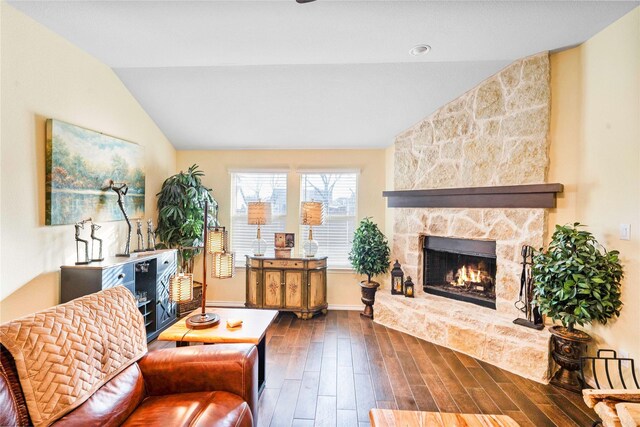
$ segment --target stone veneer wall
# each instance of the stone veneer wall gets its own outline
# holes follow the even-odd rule
[[[549,163],[547,134],[549,129],[550,93],[548,52],[517,61],[398,136],[395,145],[394,187],[398,190],[544,183]],[[520,249],[524,243],[541,248],[546,224],[546,211],[542,209],[394,209],[394,234],[392,255],[400,261],[406,274],[411,275],[417,284],[422,284],[422,253],[418,236],[425,235],[496,240],[498,269],[496,302],[498,312],[517,315],[513,305],[519,291]]]
[[[524,243],[541,248],[546,224],[546,209],[406,209],[394,209],[394,231],[392,257],[399,260],[406,275],[410,275],[416,284],[417,298],[410,300],[382,294],[376,303],[376,321],[463,352],[529,378],[543,382],[547,381],[549,372],[548,342],[549,334],[513,325],[511,321],[520,314],[513,305],[518,298],[520,272],[520,248]],[[399,135],[395,143],[394,188],[400,190],[509,185],[544,183],[549,165],[547,136],[549,128],[550,103],[549,58],[546,52],[517,61]],[[422,257],[421,240],[424,235],[495,240],[497,254],[496,311],[427,294],[422,291]]]

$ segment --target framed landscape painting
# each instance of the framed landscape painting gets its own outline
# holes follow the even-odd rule
[[[46,123],[46,225],[72,224],[90,217],[95,221],[106,221],[125,220],[117,204],[117,193],[107,188],[110,180],[128,185],[128,192],[124,198],[126,212],[130,218],[144,218],[145,185],[144,156],[144,148],[136,144],[57,120],[49,119]]]

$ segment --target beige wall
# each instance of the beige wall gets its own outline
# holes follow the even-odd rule
[[[565,184],[565,192],[559,200],[557,209],[550,211],[548,233],[544,241],[549,241],[554,225],[578,221],[586,225],[606,248],[620,250],[625,272],[623,287],[623,307],[621,317],[605,325],[595,325],[585,329],[596,338],[598,346],[612,348],[640,359],[640,309],[640,287],[637,282],[640,277],[640,7],[631,12],[580,46],[551,56],[552,107],[551,112],[551,161],[548,182],[559,182]],[[631,241],[619,240],[619,227],[621,223],[631,224]]]
[[[45,119],[54,118],[142,144],[146,150],[146,216],[155,218],[155,195],[164,179],[175,171],[175,150],[155,124],[140,106],[110,68],[2,1],[1,7],[1,123],[0,218],[2,234],[0,284],[0,320],[5,321],[57,304],[59,300],[59,266],[75,262],[74,226],[44,226]],[[100,233],[105,239],[107,253],[113,254],[118,246],[114,234],[122,241],[125,227],[123,222],[104,223]]]
[[[335,169],[340,168],[360,170],[357,213],[359,218],[370,216],[384,232],[385,220],[385,202],[381,194],[385,187],[385,149],[377,150],[276,150],[254,151],[178,151],[177,158],[178,170],[185,170],[194,163],[198,164],[206,175],[203,179],[204,184],[213,188],[213,193],[220,205],[220,218],[222,225],[230,226],[230,206],[231,192],[230,169],[285,169],[289,171],[287,186],[287,203],[288,209],[286,231],[299,234],[300,177],[297,171],[307,169]],[[328,302],[331,307],[353,308],[360,305],[360,292],[358,282],[363,279],[349,270],[343,271],[331,270],[328,275]],[[245,276],[244,269],[237,269],[235,278],[223,280],[210,279],[206,300],[232,304],[240,304],[245,302]],[[201,268],[196,267],[196,279]],[[296,250],[300,249],[299,242]]]

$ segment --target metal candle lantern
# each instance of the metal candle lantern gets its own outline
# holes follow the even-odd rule
[[[401,264],[396,260],[391,271],[391,295],[402,295],[403,293],[404,274],[401,268]]]
[[[409,275],[407,279],[404,283],[404,293],[405,297],[413,298],[415,294],[414,289],[414,284],[410,276]]]

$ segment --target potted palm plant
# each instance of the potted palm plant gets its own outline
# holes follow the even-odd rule
[[[373,305],[375,301],[375,294],[380,284],[371,280],[376,275],[387,273],[390,263],[389,257],[390,251],[387,240],[383,233],[379,230],[378,226],[367,217],[362,220],[355,231],[353,241],[352,247],[349,257],[351,264],[358,274],[365,274],[368,280],[360,282],[362,296],[361,300],[365,305],[364,311],[360,315],[373,319]]]
[[[547,250],[541,249],[534,254],[532,272],[534,284],[534,296],[541,312],[562,323],[551,327],[552,341],[552,357],[561,367],[550,382],[566,389],[580,392],[583,380],[578,378],[577,371],[580,366],[580,358],[591,338],[586,332],[576,329],[576,325],[584,326],[595,321],[606,324],[608,319],[619,316],[622,305],[620,299],[623,270],[619,260],[619,251],[608,251],[600,245],[591,233],[582,229],[580,222],[572,225],[557,225]]]
[[[158,199],[157,205],[159,214],[156,232],[161,247],[178,248],[181,271],[185,273],[192,273],[194,257],[200,253],[200,249],[195,248],[203,245],[204,204],[207,200],[212,211],[208,212],[208,223],[214,226],[218,226],[216,213],[218,204],[210,193],[212,189],[205,187],[202,183],[203,173],[195,163],[185,172],[181,172],[166,179],[161,187],[161,191],[157,193]]]

